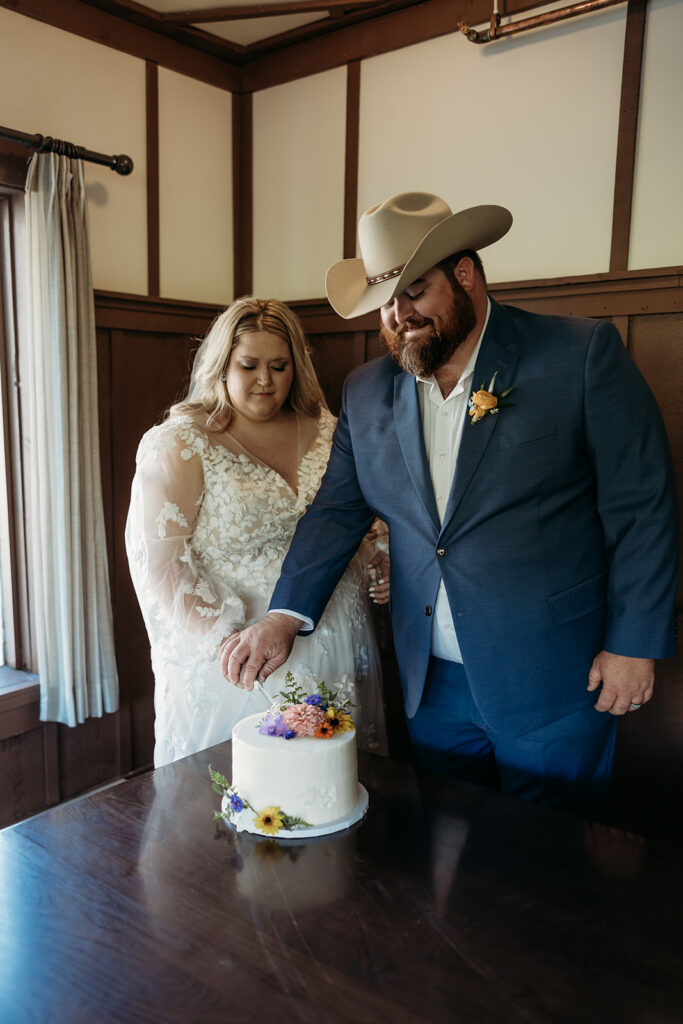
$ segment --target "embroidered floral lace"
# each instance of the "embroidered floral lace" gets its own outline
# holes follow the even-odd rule
[[[147,432],[140,442],[126,531],[126,543],[131,573],[150,640],[155,683],[155,763],[156,767],[229,738],[233,724],[246,715],[268,710],[262,696],[232,687],[221,675],[217,657],[218,646],[228,634],[264,616],[297,522],[317,491],[329,454],[334,418],[326,411],[322,412],[315,437],[300,459],[296,493],[280,475],[230,438],[231,447],[216,441],[188,416],[173,418]],[[379,660],[372,632],[364,567],[373,552],[366,540],[346,571],[313,635],[297,638],[288,662],[268,678],[267,689],[272,695],[282,688],[287,669],[311,693],[320,679],[358,705],[353,712],[360,747],[386,753],[386,741]]]

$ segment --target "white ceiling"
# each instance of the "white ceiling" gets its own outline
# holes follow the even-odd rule
[[[322,10],[317,12],[290,14],[277,14],[272,16],[215,22],[203,22],[191,26],[235,44],[245,46],[301,26],[328,18],[328,14]],[[268,0],[145,0],[144,7],[161,14],[186,12],[194,10],[207,10],[211,8],[224,8],[230,6],[268,6]]]

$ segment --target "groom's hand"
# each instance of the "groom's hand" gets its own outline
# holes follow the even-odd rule
[[[263,681],[276,669],[286,661],[291,651],[295,637],[304,624],[302,620],[281,613],[273,612],[238,633],[233,634],[224,641],[220,650],[220,661],[221,671],[225,678],[234,685],[252,690],[256,679]]]

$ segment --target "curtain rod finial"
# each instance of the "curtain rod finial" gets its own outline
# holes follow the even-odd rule
[[[114,156],[112,163],[112,167],[118,174],[126,176],[132,173],[134,167],[133,160],[128,156],[124,154]]]

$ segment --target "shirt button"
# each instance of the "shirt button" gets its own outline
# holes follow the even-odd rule
[[[439,548],[436,552],[437,556],[442,558],[446,556],[448,552],[447,551],[447,550],[443,548]]]
[[[437,456],[441,459],[445,458],[446,457],[446,453],[444,451],[440,451]]]
[[[428,605],[428,606],[425,607],[425,615],[428,617],[432,615],[432,607]]]

